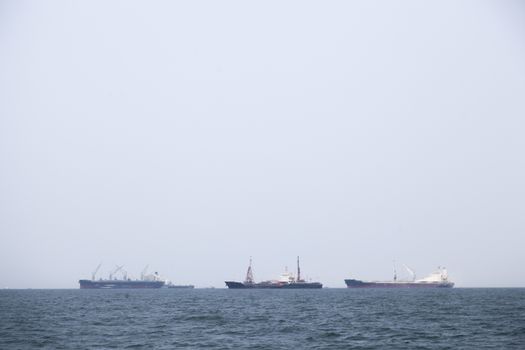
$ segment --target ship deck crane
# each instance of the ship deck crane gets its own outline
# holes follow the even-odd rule
[[[92,275],[92,279],[94,282],[96,274],[99,270],[102,264],[103,263],[100,263],[93,272]]]
[[[408,271],[412,278],[412,281],[415,281],[416,279],[416,275],[414,271],[409,267],[405,264],[403,264],[403,265],[407,271]]]
[[[250,257],[249,267],[248,267],[245,279],[245,283],[252,284],[254,283],[254,279],[252,269],[252,258]]]
[[[149,264],[148,266],[147,264],[141,273],[141,280],[144,280],[148,269],[149,268]]]
[[[110,274],[110,280],[113,280],[113,276],[119,271],[122,269],[123,269],[124,265],[119,266],[117,265],[115,269],[116,270],[113,270]]]
[[[126,270],[125,269],[121,269],[121,270],[123,277],[124,280],[128,280],[128,274]]]

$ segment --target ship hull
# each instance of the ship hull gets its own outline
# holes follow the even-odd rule
[[[112,280],[101,280],[97,281],[89,280],[79,280],[80,289],[156,289],[161,288],[165,285],[165,281],[134,281]]]
[[[345,283],[347,286],[347,288],[452,288],[455,284],[451,282],[369,282],[353,279],[345,279]]]
[[[267,283],[263,282],[259,283],[246,283],[231,281],[226,281],[225,284],[230,289],[318,289],[322,288],[323,284],[316,282],[308,282],[286,283]]]

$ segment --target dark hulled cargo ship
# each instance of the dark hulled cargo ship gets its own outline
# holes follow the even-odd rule
[[[108,279],[101,279],[96,280],[95,276],[101,265],[99,265],[93,273],[91,280],[87,279],[79,280],[80,289],[156,289],[164,287],[166,283],[165,281],[161,279],[157,272],[153,274],[146,274],[147,266],[142,273],[140,279],[134,279],[128,278],[127,273],[123,270],[123,266],[118,266],[110,275]],[[120,279],[113,276],[118,272],[122,272],[122,276]]]
[[[254,281],[251,263],[251,259],[246,275],[245,282],[229,281],[225,281],[226,286],[230,289],[317,289],[322,288],[323,285],[319,282],[308,282],[301,278],[301,275],[299,261],[299,257],[297,257],[297,277],[295,277],[290,273],[286,271],[282,274],[278,280],[273,280],[256,283]]]
[[[452,288],[455,284],[449,280],[447,270],[444,268],[438,267],[437,271],[422,279],[416,279],[412,270],[405,266],[413,276],[411,281],[397,281],[397,275],[394,267],[394,279],[391,281],[364,281],[356,279],[345,279],[345,283],[348,288]]]
[[[116,279],[112,280],[103,280],[101,279],[96,281],[88,280],[79,280],[80,288],[83,289],[148,289],[146,288],[152,289],[161,288],[165,285],[165,281],[154,281],[132,280],[120,280]]]

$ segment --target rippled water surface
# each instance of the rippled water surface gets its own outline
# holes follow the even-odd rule
[[[373,349],[377,348],[394,349],[437,349],[450,348],[479,349],[483,348],[512,349],[525,349],[525,289],[385,290],[358,290],[336,289],[310,290],[195,290],[0,290],[0,349],[37,349],[145,348],[170,349],[174,348],[241,349]]]

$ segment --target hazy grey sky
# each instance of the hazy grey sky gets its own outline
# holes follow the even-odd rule
[[[392,259],[409,264],[421,277],[441,264],[459,286],[525,286],[525,5],[520,1],[260,1],[0,1],[0,287],[78,287],[77,279],[88,277],[101,260],[103,275],[118,263],[137,276],[146,264],[174,281],[222,288],[224,280],[243,278],[249,257],[253,255],[256,280],[274,278],[300,254],[304,273],[332,287],[343,287],[343,278],[390,279]]]

